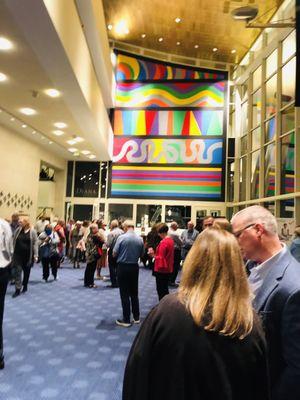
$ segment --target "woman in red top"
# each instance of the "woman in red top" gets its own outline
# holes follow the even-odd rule
[[[169,294],[168,283],[170,276],[173,271],[174,255],[174,242],[172,238],[168,236],[168,226],[163,223],[158,226],[158,234],[162,239],[157,248],[155,253],[154,272],[153,274],[156,278],[156,286],[159,299],[160,301],[165,295]]]

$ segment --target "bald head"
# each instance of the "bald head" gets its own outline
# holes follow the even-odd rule
[[[263,225],[268,234],[277,236],[278,232],[278,227],[276,219],[272,213],[268,210],[261,206],[255,205],[246,208],[240,211],[233,216],[231,220],[231,225],[238,225],[241,223],[244,225],[255,223],[259,223]]]

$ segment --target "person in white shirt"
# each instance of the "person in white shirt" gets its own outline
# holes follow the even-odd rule
[[[3,331],[2,327],[3,323],[4,305],[7,286],[9,278],[9,267],[11,263],[12,259],[13,251],[13,241],[11,229],[9,224],[4,220],[0,218],[0,369],[4,368],[3,340]]]

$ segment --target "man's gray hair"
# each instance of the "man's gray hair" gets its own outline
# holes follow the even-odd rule
[[[123,224],[124,227],[129,228],[134,228],[134,221],[132,220],[127,219],[129,220],[125,220]]]
[[[111,221],[110,226],[111,228],[115,228],[119,226],[119,223],[117,219],[115,219]]]
[[[273,235],[278,235],[278,226],[277,221],[274,215],[268,210],[261,206],[255,205],[246,208],[238,212],[233,216],[231,220],[231,225],[235,222],[237,218],[242,218],[245,224],[245,225],[253,223],[261,223],[264,227],[267,232]]]

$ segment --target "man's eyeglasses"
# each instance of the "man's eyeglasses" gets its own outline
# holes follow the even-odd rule
[[[250,224],[238,231],[233,233],[236,238],[239,238],[242,233],[247,229],[256,225],[257,224],[254,223]]]

